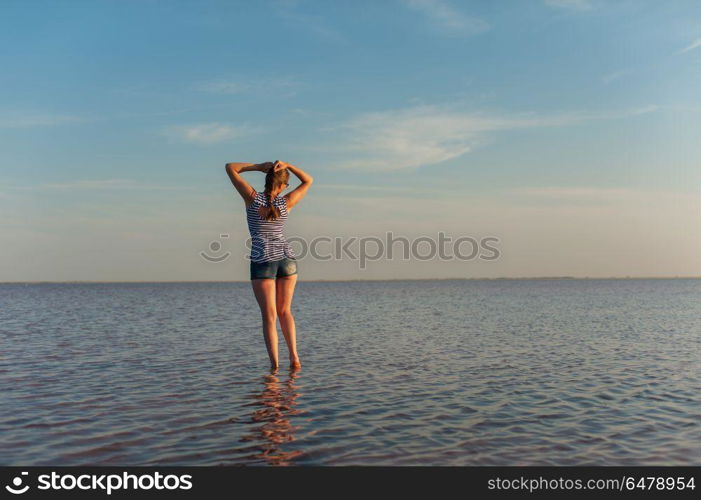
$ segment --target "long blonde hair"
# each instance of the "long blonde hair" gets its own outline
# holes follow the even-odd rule
[[[287,186],[289,179],[289,171],[286,169],[282,169],[275,171],[271,168],[266,174],[265,183],[265,188],[264,192],[267,201],[267,205],[261,208],[261,213],[265,220],[270,221],[277,219],[280,215],[279,209],[273,204],[272,196],[272,192],[277,190],[281,186]]]

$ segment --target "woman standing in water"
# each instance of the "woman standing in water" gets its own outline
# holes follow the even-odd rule
[[[289,352],[290,368],[302,368],[296,348],[296,337],[295,322],[290,310],[297,278],[297,263],[290,247],[284,236],[283,231],[289,212],[306,194],[313,181],[312,177],[299,168],[285,162],[277,161],[257,164],[247,163],[227,163],[225,167],[229,177],[246,204],[247,221],[252,241],[250,271],[250,277],[254,293],[262,314],[263,333],[272,369],[278,369],[278,339],[276,323],[278,317]],[[247,171],[260,171],[266,174],[264,192],[258,193],[246,182],[240,174]],[[279,196],[288,185],[290,171],[302,182],[299,186],[284,196]]]

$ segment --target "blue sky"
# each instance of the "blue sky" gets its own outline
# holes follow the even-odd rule
[[[544,275],[617,276],[701,275],[699,212],[701,192],[701,3],[694,1],[525,0],[501,1],[394,0],[380,1],[172,2],[146,1],[4,1],[0,6],[0,208],[1,280],[208,280],[247,279],[241,249],[246,231],[241,207],[222,170],[225,161],[287,160],[310,170],[317,182],[289,225],[289,235],[377,235],[389,230],[409,235],[461,234],[498,236],[504,257],[496,262],[379,262],[360,273],[352,262],[302,262],[308,279],[540,276]],[[197,253],[224,232],[235,257],[220,264],[204,263]],[[250,182],[260,187],[263,176],[253,173]]]

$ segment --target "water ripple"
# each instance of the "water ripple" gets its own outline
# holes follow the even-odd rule
[[[689,465],[701,462],[701,280],[558,280],[504,281],[301,283],[295,305],[304,370],[269,374],[254,301],[248,284],[148,284],[0,285],[0,382],[0,443],[3,465],[95,464],[240,465]]]

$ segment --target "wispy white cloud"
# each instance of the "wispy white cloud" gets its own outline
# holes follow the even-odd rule
[[[382,185],[360,184],[351,184],[347,183],[339,184],[331,184],[324,183],[318,184],[318,188],[324,189],[350,191],[356,191],[363,192],[372,191],[385,193],[388,192],[398,192],[402,193],[411,192],[424,191],[427,189],[422,186],[418,187],[410,186],[392,186]]]
[[[663,109],[657,105],[647,105],[635,108],[634,108],[618,116],[612,116],[612,118],[618,117],[633,116],[641,115],[651,113]]]
[[[598,186],[524,186],[504,189],[500,194],[511,203],[518,205],[544,204],[549,206],[572,207],[590,206],[595,207],[616,206],[635,212],[644,209],[650,210],[650,200],[655,200],[654,206],[656,210],[661,210],[665,207],[681,208],[682,206],[693,207],[697,210],[701,207],[701,196],[692,192],[684,192],[644,187]]]
[[[55,126],[76,123],[86,121],[86,118],[73,115],[29,112],[25,113],[19,112],[0,114],[0,128],[27,128]]]
[[[505,130],[571,125],[588,120],[622,118],[644,114],[657,110],[657,106],[648,106],[619,111],[593,112],[568,112],[550,115],[523,114],[519,115],[492,115],[459,110],[454,106],[420,106],[404,109],[362,114],[329,131],[336,135],[329,142],[333,151],[344,158],[334,163],[337,167],[385,170],[413,169],[423,166],[435,164],[462,156],[480,144],[487,133]]]
[[[588,0],[544,0],[545,4],[551,7],[556,8],[572,10],[581,11],[591,10],[593,7],[592,3]]]
[[[185,142],[203,145],[207,145],[229,141],[248,136],[256,130],[246,126],[241,126],[217,122],[211,123],[205,123],[186,125],[179,125],[169,127],[161,132],[168,138]]]
[[[490,29],[489,23],[480,18],[469,16],[459,11],[446,1],[442,0],[401,0],[405,5],[411,9],[425,15],[434,28],[444,34],[451,35],[467,36],[481,33]]]
[[[607,85],[620,78],[630,73],[630,70],[622,70],[616,71],[603,75],[601,78],[602,82]]]
[[[361,167],[375,169],[409,169],[437,163],[461,156],[473,148],[480,134],[484,132],[536,125],[540,120],[536,118],[504,118],[457,112],[437,106],[420,106],[407,109],[363,114],[342,125],[339,130],[342,137],[341,143],[353,159],[342,162],[341,166],[353,168]]]
[[[680,54],[690,51],[699,47],[701,47],[701,38],[698,38],[685,47],[679,50],[677,53]]]
[[[199,91],[224,94],[241,94],[250,91],[251,88],[255,88],[250,82],[244,81],[230,81],[221,80],[198,84],[194,87]]]
[[[620,199],[621,197],[628,196],[635,191],[628,188],[594,187],[575,187],[547,186],[545,187],[526,187],[514,188],[508,191],[509,194],[541,198],[577,200],[587,199],[592,200],[599,200]]]
[[[228,95],[255,94],[260,95],[290,97],[296,94],[297,90],[302,86],[301,82],[294,78],[287,76],[275,76],[267,78],[227,78],[198,83],[194,85],[195,90],[210,93]]]
[[[336,43],[343,43],[347,40],[338,30],[333,27],[322,17],[318,15],[305,13],[299,10],[301,2],[293,1],[279,1],[274,4],[275,13],[282,19],[286,21],[294,28],[305,33],[311,34],[326,41]]]
[[[14,185],[2,186],[9,191],[32,191],[36,190],[47,191],[106,190],[154,190],[167,191],[176,190],[178,191],[192,189],[187,186],[171,186],[140,182],[135,180],[127,179],[84,179],[80,180],[73,180],[68,182],[50,183],[46,183],[31,185]]]

